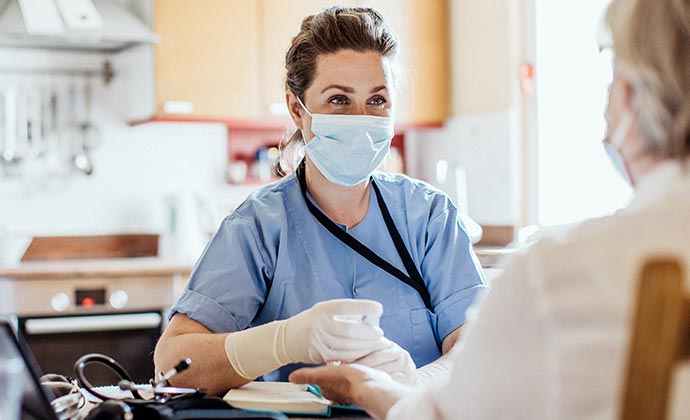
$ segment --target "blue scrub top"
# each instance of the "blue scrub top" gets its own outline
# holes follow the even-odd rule
[[[405,244],[425,281],[434,311],[427,310],[417,291],[362,257],[326,230],[308,210],[294,172],[275,183],[258,190],[225,219],[197,262],[184,292],[168,314],[182,313],[199,322],[215,333],[234,332],[290,317],[322,301],[343,298],[369,299],[381,302],[384,310],[380,323],[385,335],[409,352],[418,368],[440,357],[442,339],[466,322],[466,313],[476,296],[488,289],[481,269],[455,207],[448,196],[425,183],[399,174],[374,174],[375,179]],[[393,243],[372,189],[367,214],[349,233],[400,270],[406,271]],[[302,365],[292,364],[265,375],[263,379],[269,381],[286,381],[289,373]]]

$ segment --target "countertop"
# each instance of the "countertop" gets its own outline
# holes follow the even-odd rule
[[[11,266],[0,266],[0,278],[17,280],[42,278],[40,279],[90,278],[164,276],[177,274],[182,275],[189,275],[192,268],[191,264],[178,261],[168,260],[156,257],[142,257],[136,258],[90,259],[49,261],[30,261]]]
[[[509,257],[513,253],[518,249],[510,247],[474,247],[474,250],[483,268],[501,268],[504,263]]]
[[[193,264],[156,257],[132,258],[90,259],[50,261],[30,261],[11,266],[0,266],[0,279],[40,279],[92,278],[157,276],[172,275],[190,275]],[[475,247],[475,252],[483,268],[493,268],[500,267],[502,261],[510,254],[516,250],[512,248]]]

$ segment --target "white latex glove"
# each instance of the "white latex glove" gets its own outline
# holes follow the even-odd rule
[[[383,309],[380,303],[368,300],[340,299],[317,303],[313,307],[285,320],[276,321],[257,327],[229,334],[225,341],[225,348],[228,358],[236,373],[248,379],[253,379],[284,365],[292,363],[322,363],[332,361],[341,361],[350,362],[360,358],[381,347],[382,331],[378,325]]]
[[[323,363],[331,361],[340,361],[351,362],[376,349],[380,339],[383,338],[383,332],[379,326],[379,322],[383,309],[380,303],[368,300],[341,299],[317,303],[310,309],[302,312],[288,319],[285,324],[284,351],[284,360],[290,362]]]
[[[430,363],[418,369],[417,368],[410,354],[396,343],[382,336],[381,341],[381,348],[355,361],[357,363],[385,371],[397,382],[404,384],[417,386],[435,382],[439,382],[446,381],[451,373],[448,368],[444,363],[434,362]]]
[[[416,366],[410,354],[396,343],[384,337],[381,337],[379,349],[355,361],[355,363],[360,364],[385,371],[396,381],[405,384],[416,385],[418,381]]]

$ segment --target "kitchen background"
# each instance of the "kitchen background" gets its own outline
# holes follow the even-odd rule
[[[165,323],[163,314],[180,291],[209,234],[250,193],[273,179],[267,169],[279,140],[292,128],[283,104],[282,59],[302,17],[333,3],[328,0],[0,0],[0,314],[15,314],[44,370],[57,371],[84,348],[105,349],[124,360],[145,360],[134,369],[142,381],[151,370],[148,353]],[[495,258],[511,250],[505,246],[541,226],[568,223],[616,210],[630,195],[598,150],[604,127],[601,115],[610,65],[596,51],[597,20],[607,2],[602,0],[566,7],[547,0],[342,0],[340,4],[373,5],[382,11],[400,39],[409,77],[397,104],[398,131],[388,168],[421,178],[445,190],[464,212],[484,228],[476,249],[490,278],[498,272]],[[112,255],[147,257],[73,260],[108,255],[98,247],[131,246]],[[64,347],[64,359],[50,361],[58,341]]]
[[[227,179],[233,169],[228,163],[228,135],[233,136],[234,125],[241,125],[247,118],[234,122],[227,117],[216,118],[228,124],[214,122],[188,123],[153,122],[130,125],[157,117],[174,120],[157,109],[155,45],[142,45],[114,54],[1,48],[0,55],[4,73],[0,73],[2,87],[14,82],[27,86],[44,83],[58,85],[63,91],[71,79],[82,84],[84,78],[49,72],[60,68],[98,71],[106,59],[112,64],[114,77],[106,87],[98,75],[89,77],[93,86],[93,122],[102,137],[89,153],[95,169],[88,177],[75,168],[64,167],[66,173],[58,178],[37,159],[26,157],[19,165],[21,176],[0,178],[0,224],[5,232],[39,235],[77,235],[128,232],[163,232],[166,228],[166,198],[185,192],[197,194],[209,201],[217,220],[230,211],[260,184],[229,184]],[[465,17],[478,14],[469,10],[473,7],[488,17],[508,13],[497,5],[483,12],[481,7],[451,1],[450,48],[444,60],[450,59],[450,70],[428,78],[454,76],[440,83],[452,86],[451,98],[439,98],[447,102],[443,114],[422,123],[433,128],[417,128],[414,120],[404,131],[405,164],[408,174],[436,182],[436,161],[450,152],[449,171],[459,164],[466,172],[469,212],[479,223],[487,225],[514,225],[518,220],[517,189],[519,183],[515,181],[517,114],[514,106],[517,96],[514,77],[501,69],[508,68],[514,53],[504,48],[492,51],[491,44],[501,44],[508,36],[509,26],[495,22],[490,26],[499,31],[475,40],[488,45],[469,50],[452,44],[452,40],[465,40],[476,32],[466,24],[478,25]],[[153,3],[144,1],[114,1],[126,7],[144,22],[150,21]],[[264,126],[277,127],[271,134],[276,141],[291,124],[274,121],[275,115],[269,115],[270,122],[252,121],[259,132]],[[296,16],[318,10],[324,2],[304,1],[305,6],[295,12]],[[206,2],[197,7],[220,7],[232,11],[232,1]],[[282,95],[280,80],[273,80],[274,98]],[[201,45],[223,43],[221,39],[196,40]],[[27,68],[48,72],[48,76],[23,73]],[[238,97],[234,103],[251,104],[254,98]],[[276,51],[275,66],[279,65],[284,51]],[[174,1],[162,2],[165,8],[175,9]],[[222,70],[229,79],[238,77]],[[283,48],[288,45],[289,37],[286,33]],[[165,45],[166,37],[161,36],[160,45]],[[400,100],[413,101],[413,96]],[[230,60],[246,60],[240,56]]]

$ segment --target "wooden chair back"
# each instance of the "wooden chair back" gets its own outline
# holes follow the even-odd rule
[[[647,263],[642,270],[638,286],[638,292],[630,344],[626,377],[620,416],[620,420],[665,420],[667,415],[673,369],[684,359],[690,359],[690,299],[684,283],[682,269],[676,261],[668,260],[655,260]]]

